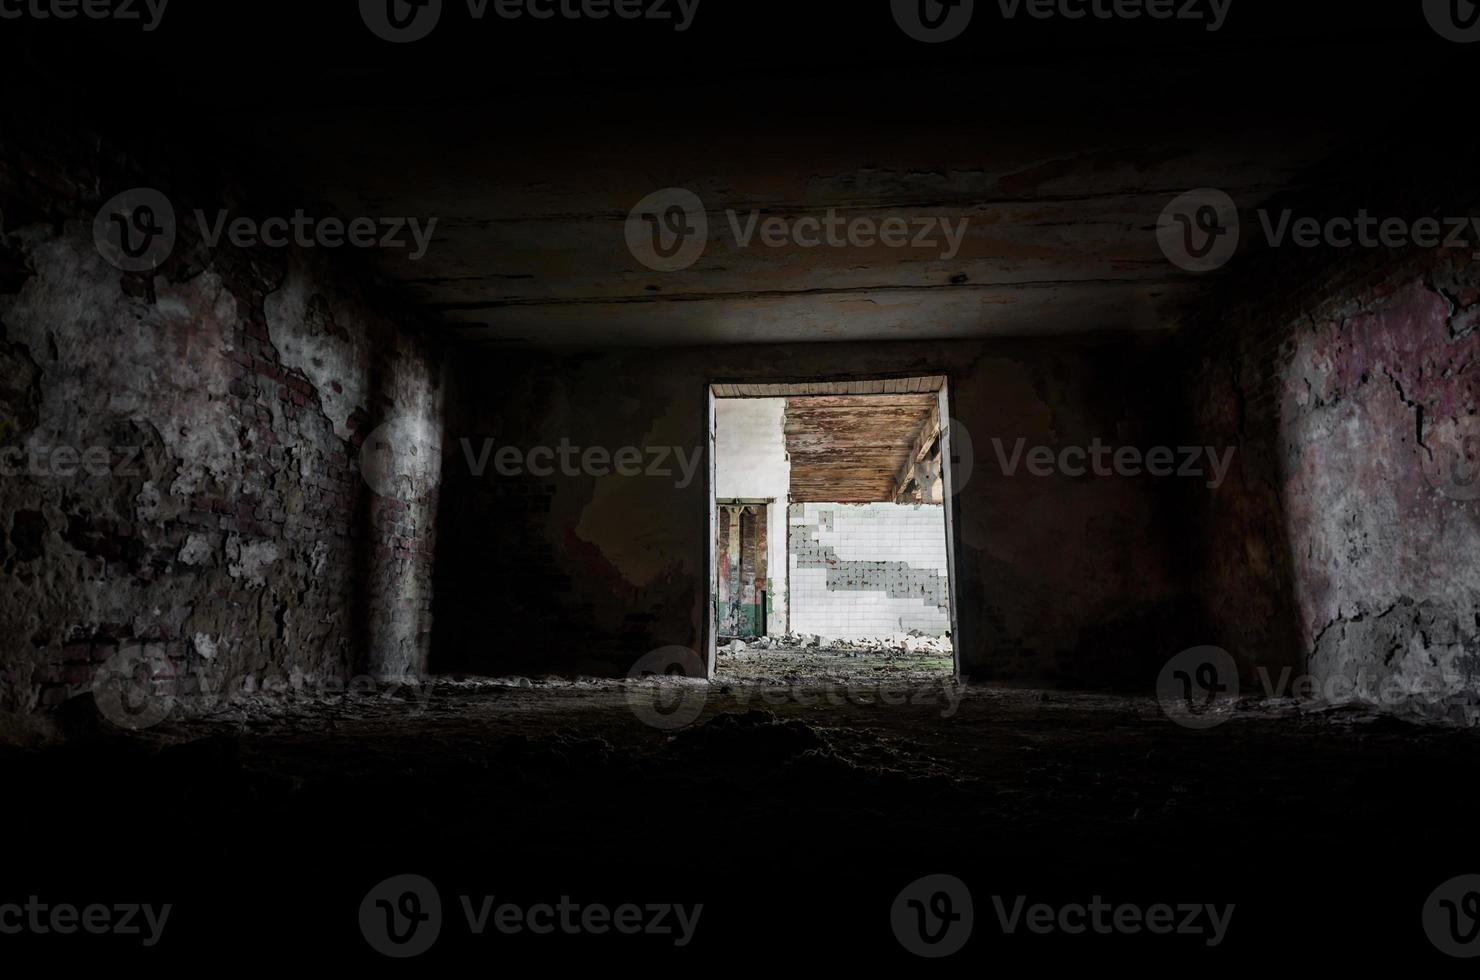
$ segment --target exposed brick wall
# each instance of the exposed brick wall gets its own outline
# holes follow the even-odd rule
[[[721,504],[718,515],[717,580],[720,636],[753,637],[776,631],[776,625],[767,621],[761,598],[768,588],[767,517],[770,508],[758,505],[739,507]]]
[[[1474,691],[1480,671],[1480,502],[1452,499],[1436,487],[1431,467],[1458,432],[1480,433],[1480,261],[1466,249],[1285,249],[1252,255],[1235,268],[1218,298],[1188,332],[1195,371],[1190,415],[1204,440],[1238,445],[1238,461],[1225,492],[1194,504],[1196,580],[1205,597],[1205,641],[1226,647],[1250,674],[1308,671],[1319,692],[1340,697],[1357,688],[1373,694]],[[1399,141],[1408,166],[1469,159],[1469,171],[1457,175],[1405,169],[1398,158],[1352,160],[1353,172],[1295,204],[1302,215],[1352,215],[1359,207],[1381,216],[1474,215],[1473,154],[1427,154],[1421,144]]]
[[[166,147],[123,147],[79,120],[8,105],[0,131],[0,446],[7,467],[0,489],[0,712],[20,717],[86,690],[96,666],[124,650],[167,664],[189,689],[204,684],[221,693],[276,677],[317,683],[357,672],[396,674],[419,670],[426,660],[436,482],[380,497],[361,478],[359,449],[371,430],[388,418],[406,415],[440,431],[440,355],[409,318],[389,313],[352,255],[268,248],[209,247],[188,220],[170,260],[154,275],[123,273],[106,262],[93,242],[93,218],[103,201],[128,187],[153,186],[170,196],[180,214],[230,203],[252,213],[233,179]],[[93,453],[88,467],[73,466],[72,452]],[[256,214],[287,213],[268,200]]]
[[[774,634],[785,633],[787,621],[785,535],[791,469],[784,430],[786,398],[760,399],[724,398],[716,400],[716,439],[715,458],[717,499],[770,500],[761,531],[766,540],[765,555],[770,559],[762,576],[767,600],[767,629]]]

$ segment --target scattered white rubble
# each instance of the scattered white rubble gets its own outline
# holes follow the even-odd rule
[[[803,633],[762,637],[747,641],[733,640],[719,649],[722,655],[742,653],[748,649],[761,650],[793,650],[822,649],[833,651],[876,653],[901,653],[923,655],[935,654],[948,655],[952,652],[951,637],[929,635],[916,631],[873,637],[842,639]]]

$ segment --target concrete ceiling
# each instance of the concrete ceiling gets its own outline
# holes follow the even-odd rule
[[[791,497],[794,502],[857,503],[893,501],[899,476],[904,470],[922,427],[930,420],[939,396],[932,393],[796,397],[787,399],[784,430],[791,467]]]
[[[1340,144],[1340,119],[1210,98],[1205,63],[1125,65],[1109,80],[1102,65],[914,80],[862,73],[821,91],[793,80],[771,88],[709,80],[678,91],[611,86],[557,103],[533,97],[265,113],[241,127],[254,153],[345,215],[436,217],[431,249],[418,261],[402,250],[377,254],[378,272],[463,340],[481,345],[540,346],[696,345],[767,342],[1018,337],[1175,328],[1179,315],[1214,279],[1179,271],[1159,251],[1154,227],[1165,204],[1188,189],[1216,186],[1248,209],[1295,187]],[[940,248],[740,246],[731,231],[730,211],[769,217],[945,219],[967,230],[956,255]],[[627,247],[626,219],[644,196],[670,186],[691,190],[703,203],[711,229],[703,257],[683,271],[658,272],[644,266]]]
[[[221,159],[223,186],[251,187],[255,204],[275,210],[305,205],[347,218],[413,218],[438,221],[429,252],[414,261],[407,249],[371,255],[378,274],[455,337],[481,346],[711,345],[816,340],[885,341],[1170,330],[1218,277],[1183,273],[1160,252],[1154,228],[1166,203],[1192,188],[1218,187],[1250,212],[1275,196],[1301,193],[1333,171],[1329,165],[1378,141],[1402,140],[1423,105],[1442,106],[1474,73],[1428,26],[1419,4],[1242,6],[1221,31],[1175,22],[977,18],[975,27],[951,44],[922,45],[900,32],[885,2],[849,6],[772,1],[709,5],[686,32],[609,19],[586,23],[475,21],[449,3],[446,22],[431,39],[395,46],[374,36],[352,5],[266,0],[171,11],[170,27],[120,44],[116,30],[4,31],[5,62],[46,73],[46,88],[72,92],[91,114],[174,153]],[[729,212],[793,221],[828,217],[967,223],[959,250],[881,246],[741,247],[730,232]],[[647,194],[684,187],[701,199],[710,234],[702,258],[682,271],[655,272],[633,256],[627,245],[627,216]],[[281,188],[278,201],[256,201],[267,188]],[[147,93],[146,127],[139,129],[141,93]]]

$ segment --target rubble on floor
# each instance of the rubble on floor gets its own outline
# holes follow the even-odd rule
[[[917,631],[883,636],[846,639],[825,637],[806,633],[758,637],[753,639],[721,639],[720,656],[756,650],[822,650],[836,652],[896,653],[913,654],[938,654],[950,656],[952,652],[952,642],[949,636],[928,635]]]
[[[715,679],[724,683],[750,685],[814,686],[829,690],[863,694],[882,685],[902,685],[958,688],[949,640],[908,636],[909,643],[854,641],[845,646],[806,638],[766,638],[767,644],[720,650]]]

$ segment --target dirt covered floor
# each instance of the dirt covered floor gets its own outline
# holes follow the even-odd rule
[[[152,953],[163,961],[215,948],[243,964],[273,965],[291,948],[295,962],[384,965],[360,937],[355,912],[370,887],[395,874],[420,874],[438,883],[450,917],[465,894],[523,901],[688,902],[706,907],[692,943],[679,950],[663,937],[578,937],[576,951],[604,963],[724,962],[739,968],[817,969],[849,963],[920,964],[896,943],[888,914],[895,895],[920,876],[947,872],[967,882],[975,899],[976,937],[954,964],[1093,962],[1113,953],[1206,968],[1233,961],[1339,964],[1364,960],[1375,943],[1434,958],[1419,920],[1423,903],[1439,882],[1473,871],[1480,744],[1470,731],[1417,727],[1358,711],[1305,712],[1292,702],[1245,703],[1214,729],[1193,730],[1171,722],[1151,699],[959,685],[947,675],[864,658],[829,680],[800,680],[767,657],[732,661],[719,681],[447,681],[340,697],[264,698],[218,706],[206,717],[126,733],[79,715],[70,745],[0,753],[9,792],[5,830],[20,858],[6,867],[10,892],[174,903],[172,943]],[[1007,935],[992,900],[1233,903],[1228,938],[1214,949],[1199,937]],[[492,954],[486,943],[451,929],[419,965]],[[498,936],[499,953],[564,958],[540,936]],[[109,956],[115,936],[80,949]]]
[[[733,641],[718,648],[717,675],[721,681],[752,684],[782,683],[803,685],[812,684],[865,688],[880,681],[926,684],[955,675],[949,640],[925,638],[912,642],[906,639],[897,643],[826,641],[820,639],[764,638],[759,641]]]

